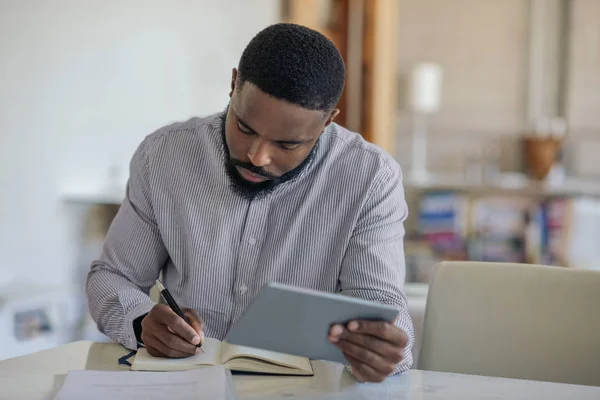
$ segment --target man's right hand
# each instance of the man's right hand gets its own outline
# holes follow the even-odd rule
[[[187,308],[182,309],[183,313],[190,320],[191,326],[183,319],[173,312],[169,306],[162,304],[157,304],[152,309],[143,319],[141,323],[142,329],[141,338],[149,354],[160,357],[181,358],[190,356],[202,352],[197,346],[204,341],[203,323],[195,310]]]

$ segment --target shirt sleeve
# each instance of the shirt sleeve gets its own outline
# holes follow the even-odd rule
[[[100,258],[92,263],[87,280],[86,290],[91,315],[101,332],[129,349],[137,349],[138,343],[134,329],[134,321],[139,317],[149,312],[155,304],[149,296],[149,292],[159,275],[168,258],[168,254],[163,243],[157,225],[151,198],[151,185],[148,160],[146,150],[150,138],[146,138],[134,153],[130,165],[130,172],[125,198],[108,231]]]
[[[362,209],[342,263],[340,278],[341,291],[343,294],[398,307],[399,313],[395,325],[405,332],[409,339],[404,352],[404,357],[393,373],[403,372],[411,368],[413,362],[412,349],[415,340],[413,324],[408,311],[407,300],[404,292],[405,272],[404,241],[405,232],[404,223],[408,214],[402,183],[402,175],[399,167],[389,169],[375,180],[370,193]]]

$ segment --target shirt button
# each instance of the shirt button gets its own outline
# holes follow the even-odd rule
[[[254,238],[249,238],[248,243],[253,246],[254,245],[256,244],[256,239]]]
[[[245,294],[247,290],[248,289],[246,285],[242,284],[244,285],[241,285],[239,289],[241,294]]]

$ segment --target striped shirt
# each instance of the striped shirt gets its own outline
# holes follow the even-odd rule
[[[155,304],[148,295],[159,274],[179,305],[196,309],[204,322],[206,336],[222,340],[266,282],[272,281],[330,292],[334,292],[396,306],[400,312],[397,324],[409,337],[404,360],[397,366],[397,373],[412,366],[413,329],[403,288],[405,271],[403,223],[408,213],[403,190],[401,169],[393,158],[358,135],[332,122],[323,133],[311,163],[294,179],[280,184],[268,195],[250,200],[234,192],[225,169],[225,152],[219,114],[166,126],[147,136],[134,153],[131,161],[126,195],[108,231],[101,256],[92,263],[87,282],[87,292],[90,311],[101,332],[130,349],[138,348],[132,321],[148,312]]]

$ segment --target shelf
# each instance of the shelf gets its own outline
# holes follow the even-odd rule
[[[507,174],[503,175],[493,182],[476,182],[470,181],[459,175],[432,174],[420,179],[415,179],[409,176],[405,177],[404,184],[405,188],[409,189],[430,190],[441,190],[456,191],[472,193],[502,193],[506,194],[555,197],[566,196],[589,196],[600,197],[600,179],[568,178],[560,183],[537,182],[531,181],[518,174]]]
[[[96,188],[90,188],[66,189],[61,191],[60,196],[65,202],[72,203],[76,203],[92,205],[120,205],[125,196],[126,191],[124,186],[123,188],[106,189]]]

